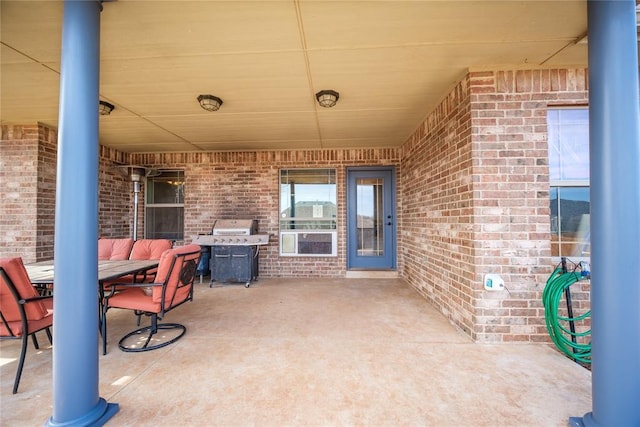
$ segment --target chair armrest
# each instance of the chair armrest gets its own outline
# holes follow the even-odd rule
[[[53,295],[43,295],[45,296],[40,296],[23,299],[21,299],[17,302],[20,304],[26,304],[30,302],[48,299],[52,299],[53,297]]]
[[[163,286],[163,283],[135,283],[126,282],[122,283],[111,283],[108,285],[111,289],[106,293],[104,293],[103,298],[108,299],[116,294],[118,287],[122,288],[126,287],[127,288],[145,288],[153,286]]]
[[[132,288],[141,287],[158,286],[162,286],[164,284],[162,283],[135,283],[125,282],[123,283],[111,283],[110,282],[109,287],[128,287]]]

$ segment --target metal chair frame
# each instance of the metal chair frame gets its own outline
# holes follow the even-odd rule
[[[17,393],[26,356],[28,336],[31,336],[35,349],[39,350],[39,345],[35,334],[40,331],[45,330],[48,340],[52,344],[51,325],[44,326],[34,330],[29,330],[29,321],[25,309],[25,305],[31,302],[40,300],[53,299],[52,295],[43,296],[28,298],[22,298],[12,280],[6,272],[4,268],[0,267],[0,274],[17,303],[21,318],[22,334],[18,335],[12,329],[10,324],[2,313],[2,309],[0,306],[0,322],[4,324],[11,335],[5,336],[0,336],[0,339],[21,339],[21,350],[13,388],[13,394]]]

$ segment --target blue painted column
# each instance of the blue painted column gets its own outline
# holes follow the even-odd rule
[[[99,396],[98,345],[98,289],[97,250],[98,228],[98,178],[99,154],[98,125],[100,22],[101,3],[97,0],[76,1],[66,0],[64,4],[61,57],[59,128],[57,166],[54,257],[55,279],[53,342],[53,413],[47,424],[51,426],[71,426],[102,425],[118,411],[118,404],[109,404]]]
[[[590,137],[592,269],[591,292],[592,318],[592,411],[583,417],[584,426],[640,426],[640,105],[635,4],[633,0],[588,1],[589,83]]]

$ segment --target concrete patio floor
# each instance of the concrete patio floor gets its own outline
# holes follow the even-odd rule
[[[519,344],[476,344],[449,324],[446,319],[400,279],[261,279],[246,290],[242,285],[208,287],[206,283],[196,285],[195,300],[167,314],[165,321],[186,324],[188,333],[174,345],[146,353],[122,353],[117,347],[118,339],[137,326],[132,312],[117,310],[109,311],[109,354],[100,357],[100,396],[121,406],[108,426],[465,426],[566,426],[569,416],[582,416],[591,410],[591,374],[547,345]],[[37,352],[30,343],[18,395],[11,395],[20,343],[6,340],[0,344],[0,426],[41,426],[52,414],[51,348],[44,334],[40,335],[41,351]]]

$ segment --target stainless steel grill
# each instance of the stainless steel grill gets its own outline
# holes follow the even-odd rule
[[[210,287],[215,282],[245,282],[245,287],[249,287],[252,280],[257,280],[259,268],[258,264],[259,246],[269,244],[269,234],[258,234],[258,221],[253,219],[222,219],[214,222],[211,234],[194,236],[192,242],[209,248],[211,254],[209,264],[211,275]]]

